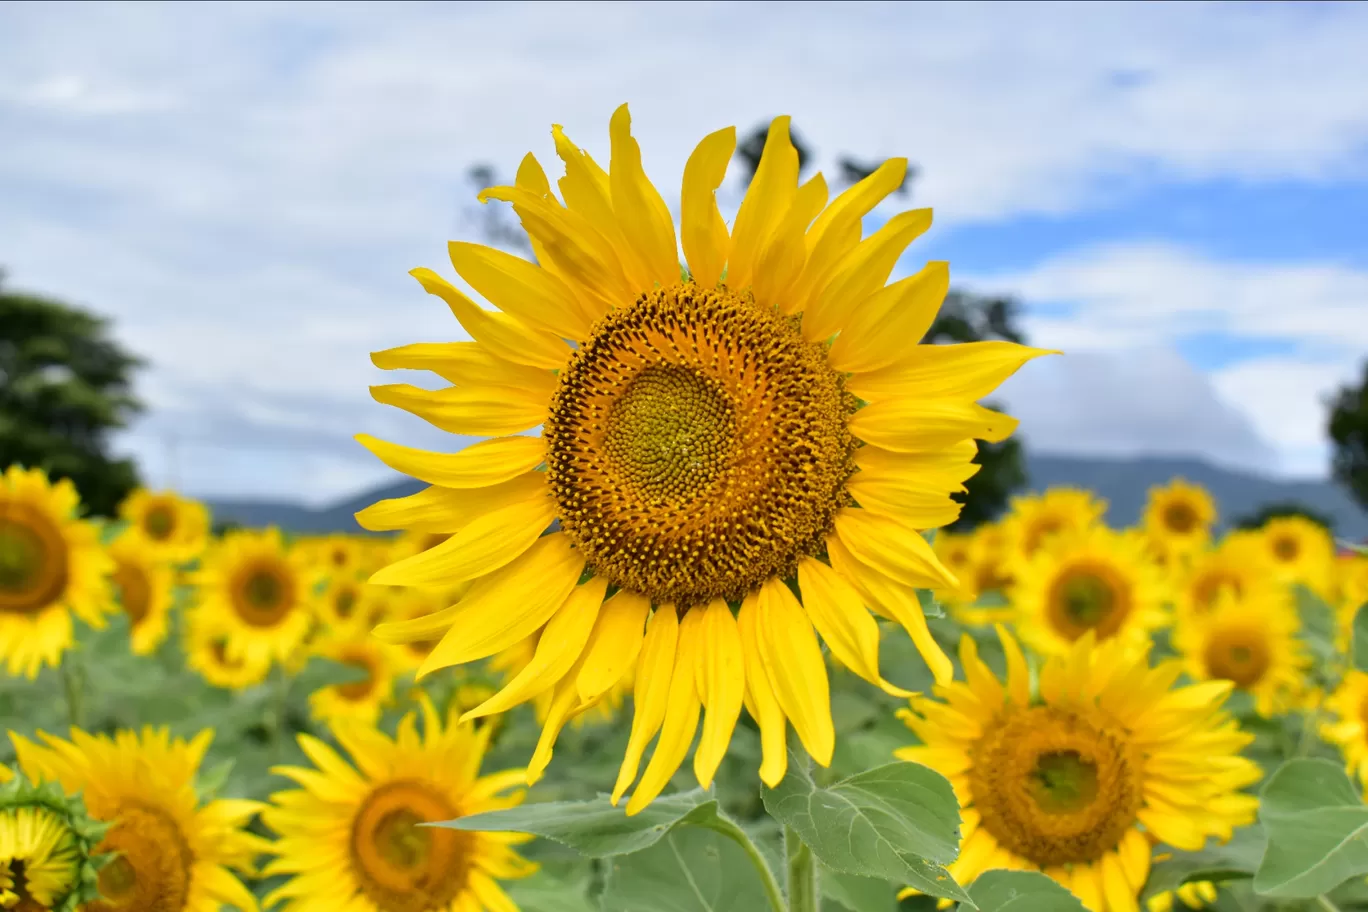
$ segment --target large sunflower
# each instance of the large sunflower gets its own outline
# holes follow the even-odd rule
[[[1206,545],[1210,538],[1211,528],[1217,517],[1215,501],[1206,489],[1176,477],[1168,485],[1150,487],[1142,522],[1145,531],[1161,556],[1170,559],[1181,558]]]
[[[454,713],[444,722],[429,700],[422,698],[423,734],[419,735],[413,713],[405,717],[394,740],[374,728],[355,722],[333,724],[332,733],[351,758],[353,766],[320,740],[302,734],[298,741],[316,768],[279,767],[272,771],[297,781],[303,788],[274,794],[262,820],[280,836],[271,849],[277,857],[266,869],[267,875],[291,875],[291,879],[267,898],[267,906],[284,903],[282,912],[403,912],[471,912],[516,909],[496,881],[527,876],[536,870],[511,847],[530,838],[519,834],[467,832],[418,824],[450,820],[520,804],[522,793],[502,794],[524,780],[523,770],[510,770],[483,777],[478,775],[491,730],[458,724]]]
[[[119,605],[129,620],[131,648],[136,655],[150,654],[167,637],[169,614],[174,598],[175,574],[173,566],[157,558],[155,550],[141,536],[133,536],[125,532],[109,547],[108,552],[115,564],[112,578]]]
[[[1261,777],[1259,767],[1238,754],[1250,739],[1220,707],[1231,686],[1225,681],[1171,689],[1181,673],[1181,663],[1172,660],[1150,668],[1146,649],[1117,641],[1096,644],[1091,635],[1080,638],[1066,654],[1049,658],[1040,673],[1038,694],[1033,694],[1025,656],[1010,634],[998,627],[1007,662],[1006,681],[1000,681],[978,657],[974,640],[964,636],[959,650],[966,681],[936,686],[941,700],[918,698],[901,715],[923,744],[896,751],[899,758],[924,764],[949,777],[962,808],[961,852],[949,870],[959,884],[968,884],[989,869],[1040,870],[1072,891],[1091,912],[1134,912],[1148,875],[1153,842],[1184,850],[1200,850],[1207,838],[1228,839],[1235,828],[1253,821],[1258,799],[1238,791]]]
[[[1044,654],[1062,654],[1089,632],[1099,640],[1119,638],[1137,642],[1147,641],[1151,632],[1168,621],[1167,594],[1161,573],[1147,557],[1144,540],[1135,533],[1114,531],[1104,526],[1093,526],[1056,538],[1028,562],[1021,563],[1009,595],[1023,638]]]
[[[1085,530],[1099,524],[1107,509],[1107,502],[1097,497],[1093,492],[1073,487],[1061,486],[1048,489],[1043,494],[1018,496],[1011,499],[1009,512],[1003,520],[1003,528],[1011,545],[1007,557],[1011,561],[1027,561],[1035,557],[1039,550],[1060,534]]]
[[[113,564],[103,550],[95,526],[76,518],[80,498],[69,479],[50,484],[42,469],[25,470],[15,464],[0,476],[0,653],[9,674],[33,678],[44,664],[59,665],[63,652],[73,644],[72,614],[97,627],[103,624],[104,613],[112,607],[106,581]]]
[[[292,656],[308,634],[314,621],[315,591],[319,583],[319,571],[305,557],[286,547],[279,531],[273,528],[262,531],[235,531],[228,534],[205,557],[196,578],[199,601],[194,613],[213,617],[211,623],[227,634],[227,650],[230,657],[256,662],[264,658],[284,662]]]
[[[256,912],[258,905],[252,894],[229,869],[252,873],[256,857],[268,849],[265,841],[242,828],[261,806],[256,802],[235,799],[201,802],[196,793],[196,776],[213,732],[205,730],[189,742],[170,738],[168,730],[147,727],[140,733],[121,731],[113,738],[73,729],[70,742],[40,732],[43,747],[11,732],[20,767],[31,779],[56,781],[69,793],[81,792],[90,816],[111,826],[96,851],[117,853],[117,857],[99,871],[98,886],[102,899],[84,906],[85,912],[218,912],[226,904],[247,912]]]
[[[209,539],[210,523],[208,510],[203,504],[168,491],[154,492],[138,488],[130,494],[119,507],[120,516],[129,522],[128,533],[140,539],[158,559],[176,563],[190,562],[203,551]]]
[[[412,497],[383,502],[357,514],[364,527],[446,534],[446,541],[375,574],[374,582],[415,586],[475,581],[462,601],[426,620],[378,628],[389,639],[442,637],[421,672],[486,658],[544,629],[533,664],[496,698],[470,715],[496,712],[555,687],[546,727],[552,740],[566,719],[586,710],[636,667],[634,725],[616,794],[634,783],[643,752],[658,731],[661,739],[627,810],[633,814],[659,793],[689,750],[702,708],[707,708],[694,771],[708,783],[724,754],[746,694],[766,735],[762,779],[775,784],[785,768],[784,729],[789,721],[818,763],[829,763],[834,737],[819,633],[837,659],[877,684],[878,628],[867,607],[904,624],[942,679],[950,665],[927,631],[914,590],[956,584],[918,531],[946,525],[960,513],[951,496],[973,470],[975,439],[1003,440],[1016,422],[976,403],[1040,350],[998,341],[959,345],[916,345],[934,319],[949,283],[943,262],[884,287],[904,248],[931,225],[929,209],[901,213],[861,240],[862,219],[903,181],[907,161],[892,160],[831,202],[821,175],[801,185],[787,116],[774,120],[753,181],[729,232],[714,198],[735,148],[734,127],[705,137],[684,168],[680,240],[689,266],[682,276],[669,210],[646,177],[625,105],[610,119],[611,168],[606,172],[555,127],[552,132],[566,171],[558,201],[536,159],[525,157],[514,185],[487,189],[481,198],[509,201],[529,234],[537,263],[466,242],[449,245],[455,272],[502,311],[486,311],[429,269],[413,273],[426,290],[444,300],[475,341],[407,346],[374,355],[380,368],[430,369],[454,385],[434,392],[402,384],[374,387],[373,395],[455,434],[493,437],[455,454],[429,453],[359,437],[384,463],[433,485]]]
[[[1174,633],[1174,645],[1184,657],[1186,670],[1196,680],[1226,680],[1253,697],[1256,711],[1266,717],[1287,711],[1303,696],[1305,676],[1311,662],[1298,636],[1300,624],[1296,611],[1282,588],[1259,590],[1239,600],[1231,593],[1225,593],[1210,612],[1180,614]]]

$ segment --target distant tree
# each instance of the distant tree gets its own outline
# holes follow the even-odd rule
[[[1253,512],[1234,519],[1231,524],[1233,528],[1245,530],[1259,529],[1274,517],[1299,516],[1314,522],[1333,533],[1334,521],[1331,517],[1296,501],[1279,501],[1265,504]]]
[[[107,449],[107,433],[123,427],[142,408],[131,392],[131,374],[142,362],[122,349],[109,335],[105,319],[50,298],[5,289],[0,272],[0,468],[16,463],[45,469],[53,479],[69,478],[80,492],[84,508],[94,515],[112,516],[120,502],[139,482],[132,460],[111,458]]]
[[[465,219],[475,225],[478,232],[490,243],[498,247],[531,254],[531,246],[526,233],[508,204],[498,201],[481,204],[477,200],[469,203],[463,211]],[[512,180],[502,178],[492,165],[482,163],[471,166],[467,171],[466,180],[476,195],[489,187],[513,184]]]
[[[1348,489],[1351,495],[1364,509],[1368,511],[1368,359],[1362,365],[1362,375],[1357,384],[1351,382],[1340,388],[1331,400],[1327,431],[1332,443],[1332,476],[1339,483]]]

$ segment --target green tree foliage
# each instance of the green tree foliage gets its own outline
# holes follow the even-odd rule
[[[80,492],[85,509],[96,515],[113,515],[119,502],[139,483],[136,468],[131,460],[111,458],[107,450],[107,433],[123,427],[142,408],[131,392],[131,373],[142,363],[109,338],[107,320],[49,298],[8,290],[0,284],[0,468],[16,463],[45,469],[53,479],[70,478]]]
[[[1327,430],[1332,444],[1332,474],[1334,479],[1348,489],[1353,497],[1364,509],[1368,509],[1368,359],[1362,365],[1362,375],[1357,384],[1350,383],[1339,389],[1331,401]]]
[[[1333,518],[1296,501],[1280,501],[1266,504],[1255,511],[1240,517],[1232,521],[1232,528],[1248,530],[1260,528],[1270,520],[1278,517],[1299,516],[1314,522],[1332,533],[1335,525]]]

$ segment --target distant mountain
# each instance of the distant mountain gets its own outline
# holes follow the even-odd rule
[[[1119,527],[1138,522],[1149,488],[1179,476],[1205,487],[1215,496],[1223,522],[1246,515],[1269,503],[1295,501],[1333,518],[1337,537],[1354,540],[1368,539],[1368,516],[1340,489],[1327,482],[1280,481],[1245,472],[1220,468],[1198,459],[1158,458],[1111,459],[1027,454],[1027,468],[1032,492],[1059,485],[1073,485],[1094,491],[1109,502],[1108,522]],[[211,504],[215,521],[251,526],[274,525],[298,533],[360,532],[352,514],[378,500],[406,496],[424,488],[420,482],[399,481],[318,510],[293,504],[258,501],[226,501]]]

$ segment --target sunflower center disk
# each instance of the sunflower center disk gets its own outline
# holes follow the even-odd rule
[[[1040,866],[1091,862],[1114,848],[1134,822],[1142,801],[1138,753],[1127,743],[1123,733],[1108,730],[1070,712],[1048,707],[1011,708],[998,717],[971,751],[970,787],[975,808],[982,814],[982,825],[1007,849]]]
[[[163,541],[170,538],[175,526],[175,514],[170,507],[163,505],[157,505],[148,510],[145,515],[143,524],[146,534],[151,538],[157,541]]]
[[[0,612],[23,614],[36,614],[61,598],[67,583],[67,551],[60,532],[45,516],[23,504],[0,504]]]
[[[142,568],[130,563],[119,563],[113,576],[113,581],[118,591],[121,605],[131,624],[136,625],[146,617],[151,603],[151,584],[146,573]]]
[[[1166,527],[1171,531],[1177,534],[1183,535],[1191,533],[1198,526],[1198,518],[1196,513],[1190,505],[1185,503],[1173,503],[1166,508],[1163,515]]]
[[[352,826],[351,849],[354,870],[363,893],[383,912],[424,912],[445,907],[467,886],[473,834],[444,828],[423,827],[418,824],[448,820],[459,816],[445,796],[419,781],[397,781],[372,791],[357,813]]]
[[[548,478],[560,506],[561,525],[597,572],[614,584],[684,608],[719,597],[737,599],[772,576],[791,575],[800,557],[817,552],[837,510],[849,502],[844,485],[853,470],[854,441],[845,424],[855,407],[838,374],[826,365],[823,347],[805,341],[791,320],[756,307],[747,296],[683,285],[653,291],[602,319],[562,372],[545,427]]]
[[[376,683],[376,670],[365,656],[346,656],[342,663],[366,676],[357,680],[335,686],[336,694],[344,700],[353,701],[359,701],[364,699],[374,690]]]
[[[1114,635],[1121,627],[1129,610],[1129,606],[1122,587],[1104,567],[1079,566],[1065,570],[1054,584],[1049,596],[1049,618],[1056,630],[1063,636],[1075,641],[1091,629],[1103,638]]]
[[[293,595],[291,583],[278,568],[264,565],[252,568],[241,577],[234,602],[238,614],[248,624],[259,627],[271,627],[280,622],[291,610]]]
[[[1282,537],[1275,540],[1273,547],[1274,554],[1280,561],[1287,562],[1292,562],[1298,557],[1299,551],[1299,544],[1295,539],[1288,537]]]
[[[1271,662],[1271,656],[1266,636],[1257,629],[1226,629],[1214,633],[1207,645],[1204,657],[1208,672],[1212,677],[1232,681],[1236,686],[1247,689],[1258,683],[1269,669]]]
[[[188,898],[193,857],[178,825],[161,810],[137,805],[127,805],[116,809],[106,818],[119,820],[98,848],[99,852],[118,853],[118,857],[100,870],[98,885],[102,898],[86,906],[92,912],[178,912],[184,909]]]

